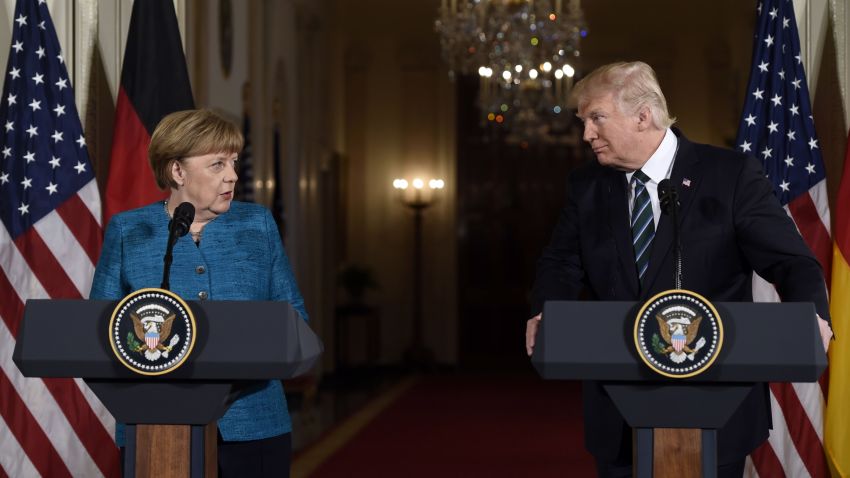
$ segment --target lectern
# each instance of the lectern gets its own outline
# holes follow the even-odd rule
[[[704,477],[716,477],[716,430],[722,428],[757,382],[816,382],[825,369],[827,362],[818,328],[814,306],[809,303],[713,303],[722,318],[726,334],[725,344],[713,365],[700,375],[682,379],[667,378],[652,371],[639,358],[633,338],[634,320],[642,304],[627,302],[550,301],[546,303],[532,359],[533,366],[544,379],[599,381],[630,426],[636,431],[635,469],[637,477],[653,477],[653,435],[655,429],[699,429],[702,439],[700,468]],[[682,455],[672,454],[664,458],[671,468],[687,469],[687,464],[676,462]]]
[[[117,301],[75,300],[28,300],[13,357],[23,375],[31,377],[82,377],[118,422],[128,424],[124,476],[215,476],[215,422],[236,398],[267,380],[291,378],[309,371],[322,352],[322,343],[289,304],[281,302],[211,301],[188,302],[197,323],[197,335],[193,352],[181,367],[166,375],[151,377],[138,375],[121,364],[113,354],[107,339],[108,324]],[[204,436],[207,423],[207,442],[205,458]]]

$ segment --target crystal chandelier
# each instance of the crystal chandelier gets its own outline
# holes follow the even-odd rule
[[[472,74],[477,72],[480,81],[479,106],[485,121],[509,129],[512,135],[521,139],[540,139],[567,123],[567,101],[575,72],[574,66],[580,55],[579,42],[588,33],[579,0],[447,0],[443,0],[434,26],[440,37],[443,57],[447,61],[452,79],[456,73]],[[568,3],[566,10],[561,3]]]

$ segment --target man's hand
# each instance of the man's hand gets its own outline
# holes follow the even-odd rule
[[[542,313],[532,318],[527,321],[526,336],[526,348],[528,356],[531,356],[532,354],[535,343],[536,334],[539,327],[539,324],[542,318]]]
[[[827,322],[818,315],[817,317],[820,334],[822,338],[825,354],[828,350],[829,346],[833,333],[831,328]]]

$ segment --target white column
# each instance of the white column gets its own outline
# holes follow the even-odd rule
[[[850,8],[847,7],[846,0],[831,0],[829,7],[829,15],[833,30],[834,40],[836,48],[836,62],[839,80],[839,88],[842,100],[845,124],[850,124],[850,59],[847,58],[850,53],[850,35],[847,34],[850,30]]]
[[[801,52],[812,103],[815,97],[824,44],[828,27],[828,0],[794,0],[795,13],[800,39]]]

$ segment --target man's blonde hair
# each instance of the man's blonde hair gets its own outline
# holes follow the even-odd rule
[[[653,124],[660,129],[665,129],[671,126],[676,120],[669,114],[666,100],[658,81],[654,69],[644,62],[616,62],[599,67],[585,77],[574,86],[572,94],[573,101],[579,107],[591,97],[609,93],[613,93],[615,102],[621,111],[628,114],[633,114],[645,106],[650,108]]]
[[[162,190],[178,187],[171,176],[171,166],[174,161],[180,161],[189,157],[217,153],[239,153],[243,150],[244,140],[241,132],[235,124],[212,111],[204,109],[179,111],[169,114],[160,121],[152,135],[148,153],[149,161],[153,170],[157,184]]]

